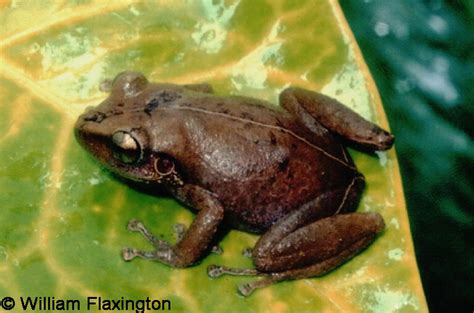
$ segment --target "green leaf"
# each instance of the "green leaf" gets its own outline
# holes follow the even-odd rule
[[[106,96],[97,89],[101,82],[125,70],[142,71],[150,80],[180,83],[210,82],[219,94],[239,94],[266,99],[277,105],[277,94],[289,84],[320,91],[335,97],[367,118],[388,127],[377,91],[337,3],[332,0],[306,1],[218,1],[78,1],[4,2],[0,8],[1,85],[0,156],[0,228],[0,296],[12,296],[19,303],[20,297],[53,296],[57,299],[80,299],[84,311],[88,295],[112,299],[171,299],[173,311],[211,312],[236,311],[297,312],[410,312],[427,311],[415,259],[396,157],[394,149],[373,156],[351,151],[356,163],[369,182],[358,211],[380,211],[387,223],[387,230],[368,249],[343,266],[324,277],[280,283],[258,291],[245,300],[236,294],[236,286],[250,278],[228,277],[212,280],[206,276],[206,265],[216,263],[231,266],[252,266],[251,261],[241,255],[242,250],[254,244],[258,237],[232,230],[221,243],[225,254],[208,256],[199,265],[186,269],[173,269],[161,264],[139,260],[127,263],[120,258],[120,250],[124,245],[150,249],[141,237],[126,230],[127,220],[140,218],[165,239],[173,240],[172,225],[177,222],[189,224],[194,216],[172,199],[144,194],[118,181],[93,161],[74,140],[72,128],[75,120],[85,107],[98,104]]]

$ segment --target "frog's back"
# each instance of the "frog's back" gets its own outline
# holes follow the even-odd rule
[[[200,185],[216,194],[226,210],[226,215],[235,227],[250,231],[263,231],[280,218],[301,205],[315,198],[325,190],[347,183],[348,177],[352,177],[354,170],[352,162],[345,154],[344,149],[329,132],[320,126],[319,133],[314,133],[310,131],[287,112],[280,108],[273,107],[265,102],[250,98],[238,97],[225,98],[210,96],[202,96],[198,98],[175,103],[166,109],[180,115],[189,145],[186,153],[178,161],[182,164],[184,173],[192,183]]]

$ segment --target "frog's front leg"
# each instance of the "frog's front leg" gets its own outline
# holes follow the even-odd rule
[[[123,249],[123,258],[128,261],[138,256],[142,258],[159,261],[168,265],[175,267],[184,267],[192,265],[202,257],[203,253],[207,251],[217,231],[219,224],[223,221],[224,211],[218,200],[208,191],[200,187],[193,185],[186,185],[181,187],[175,192],[177,197],[184,202],[197,209],[198,213],[190,227],[184,234],[180,240],[173,246],[155,237],[140,223],[132,222],[132,229],[140,232],[151,242],[155,245],[156,250],[152,252],[146,252],[128,248]]]

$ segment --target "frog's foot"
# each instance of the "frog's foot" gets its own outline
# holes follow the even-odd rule
[[[143,223],[135,219],[131,219],[133,220],[130,220],[127,226],[128,230],[132,231],[133,232],[138,232],[142,234],[157,250],[161,250],[168,249],[170,246],[167,242],[154,236],[144,225]]]
[[[217,245],[212,246],[211,251],[211,252],[215,254],[220,255],[224,252],[223,251],[222,247],[216,244]]]
[[[154,260],[158,260],[163,257],[162,254],[171,254],[171,245],[167,243],[167,242],[156,237],[145,227],[143,223],[134,219],[129,222],[127,226],[128,230],[141,233],[151,244],[155,247],[156,251],[143,251],[132,248],[124,248],[122,251],[122,256],[125,261],[130,261],[136,257],[140,257],[146,259]]]
[[[159,261],[165,263],[170,263],[171,265],[172,260],[175,256],[173,251],[171,247],[167,249],[151,251],[144,251],[133,248],[126,247],[122,249],[122,258],[126,261],[130,261],[135,258],[139,257],[143,259],[155,261]]]
[[[253,276],[264,275],[266,274],[258,272],[256,269],[248,268],[230,268],[225,266],[217,265],[209,265],[207,269],[208,276],[212,278],[216,278],[226,274],[228,275],[239,276]]]
[[[176,240],[176,242],[180,242],[183,238],[187,230],[185,225],[180,223],[177,223],[173,225],[173,229],[175,234]]]
[[[237,290],[239,294],[245,297],[249,296],[255,289],[266,287],[272,284],[277,282],[278,281],[274,279],[270,277],[248,283],[245,283],[238,286]]]
[[[131,231],[140,233],[155,247],[155,251],[144,251],[128,247],[122,249],[122,258],[126,261],[130,261],[137,257],[148,260],[157,261],[173,266],[180,267],[186,266],[188,264],[182,264],[182,261],[176,253],[173,246],[164,240],[157,238],[145,227],[143,223],[137,220],[131,220],[128,224],[127,228]],[[178,234],[178,239],[182,239],[181,231],[185,232],[184,225],[176,226],[173,228]]]
[[[152,258],[153,252],[141,251],[133,248],[127,247],[126,247],[122,249],[122,257],[125,261],[129,261],[135,258],[136,257],[148,258]]]
[[[222,206],[213,196],[210,192],[194,185],[185,185],[178,190],[179,198],[188,203],[193,207],[198,208],[198,213],[187,231],[182,225],[175,227],[179,241],[173,245],[155,237],[142,223],[136,220],[129,221],[128,230],[141,233],[145,238],[155,246],[156,250],[151,252],[142,251],[131,248],[125,248],[122,253],[124,260],[128,261],[136,257],[139,257],[150,260],[155,260],[173,267],[186,267],[196,263],[211,246],[212,241],[224,216],[224,210]]]
[[[216,278],[226,274],[236,276],[268,276],[262,279],[247,283],[239,285],[237,289],[238,293],[245,297],[250,295],[255,289],[262,288],[270,285],[279,281],[277,277],[272,277],[272,274],[260,272],[258,270],[251,268],[231,268],[223,266],[217,265],[211,265],[207,267],[208,276],[212,278]]]
[[[131,231],[140,233],[155,247],[156,251],[144,251],[133,248],[127,247],[122,249],[122,257],[125,261],[129,261],[137,257],[139,257],[143,259],[160,261],[166,263],[170,263],[175,256],[172,246],[167,242],[156,237],[145,227],[143,223],[139,221],[134,219],[134,220],[129,221],[127,228]]]

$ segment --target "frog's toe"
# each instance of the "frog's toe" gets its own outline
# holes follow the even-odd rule
[[[176,233],[178,233],[185,232],[186,228],[187,227],[183,224],[181,223],[177,223],[173,225],[173,228]]]
[[[266,275],[263,273],[259,273],[256,269],[250,268],[233,268],[220,265],[209,265],[207,269],[208,275],[212,278],[220,277],[221,276],[225,274],[229,275],[240,276],[255,276]]]
[[[156,237],[149,231],[143,223],[138,220],[134,219],[130,220],[127,226],[128,230],[134,232],[138,232],[142,234],[158,251],[167,250],[171,247],[170,246],[167,242]]]
[[[129,261],[138,256],[136,249],[131,248],[127,247],[122,249],[122,257],[125,261]]]
[[[180,223],[177,223],[173,225],[173,229],[177,240],[177,242],[181,241],[184,236],[184,235],[186,232],[186,227],[185,225]]]
[[[208,276],[212,278],[216,278],[221,276],[225,273],[222,266],[212,264],[207,267],[207,272]]]
[[[239,285],[238,288],[238,293],[245,297],[249,296],[252,293],[257,289],[266,287],[271,285],[278,281],[279,280],[272,277],[268,277],[266,278],[247,283]]]
[[[129,221],[127,226],[128,230],[136,232],[141,231],[144,227],[143,223],[138,220],[134,219],[133,219]]]
[[[214,245],[211,250],[211,252],[215,254],[220,255],[224,252],[223,251],[222,247],[218,245]]]
[[[245,297],[249,296],[254,290],[255,288],[250,284],[252,283],[247,283],[239,285],[237,289],[239,294]]]

